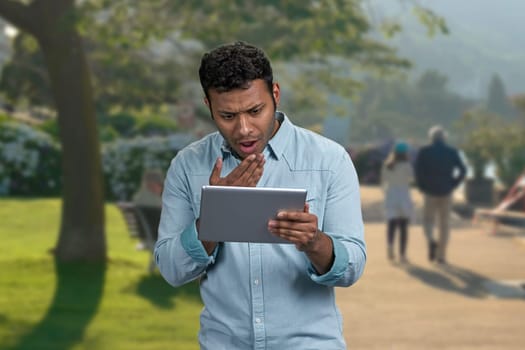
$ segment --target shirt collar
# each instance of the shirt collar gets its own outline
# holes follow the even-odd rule
[[[269,140],[268,147],[272,155],[278,160],[283,153],[289,140],[292,127],[292,125],[285,113],[276,110],[275,117],[281,125],[273,137]]]

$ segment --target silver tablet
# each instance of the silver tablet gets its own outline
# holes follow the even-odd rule
[[[199,240],[222,242],[284,243],[291,243],[270,233],[267,228],[269,220],[275,217],[279,210],[303,210],[307,191],[303,189],[223,186],[203,186],[201,191]]]

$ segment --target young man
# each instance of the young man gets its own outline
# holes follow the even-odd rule
[[[436,125],[430,128],[428,133],[431,143],[421,148],[415,160],[415,175],[417,186],[424,196],[423,215],[423,227],[428,243],[429,252],[428,256],[430,261],[436,260],[440,264],[446,263],[446,252],[449,236],[449,222],[452,200],[452,193],[463,180],[466,174],[466,168],[456,148],[446,144],[445,139],[445,132],[441,126]],[[439,224],[439,240],[434,239],[433,229],[436,216]]]
[[[261,49],[242,42],[217,47],[203,56],[199,72],[206,103],[218,130],[182,150],[174,159],[168,171],[163,194],[163,206],[155,257],[161,273],[170,284],[176,287],[200,277],[200,294],[204,303],[199,340],[202,349],[345,349],[341,316],[335,304],[334,286],[351,286],[363,273],[366,256],[358,180],[348,153],[339,145],[312,132],[294,126],[285,114],[277,110],[280,98],[280,86],[274,82],[271,64]],[[264,244],[198,241],[198,235],[201,186],[214,185],[305,188],[308,192],[304,211],[281,211],[275,219],[268,222],[269,231],[294,244]],[[235,220],[235,203],[231,203],[231,220]]]

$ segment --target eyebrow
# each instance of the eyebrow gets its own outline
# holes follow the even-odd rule
[[[264,107],[267,104],[263,102],[260,103],[255,105],[245,110],[233,112],[233,111],[218,110],[217,112],[222,115],[237,115],[241,113],[249,112],[255,109]]]

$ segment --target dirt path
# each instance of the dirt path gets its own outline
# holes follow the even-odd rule
[[[430,263],[427,259],[427,249],[419,219],[410,229],[408,251],[409,264],[390,263],[386,258],[385,231],[382,215],[382,195],[378,188],[363,187],[362,193],[368,251],[368,262],[364,276],[354,287],[337,289],[338,304],[343,314],[345,335],[349,349],[423,349],[427,350],[438,349],[525,349],[525,343],[525,274],[525,231],[502,229],[495,234],[488,233],[484,226],[454,217],[451,238],[448,253],[449,264],[443,266]],[[416,201],[420,206],[421,198],[415,192]]]

